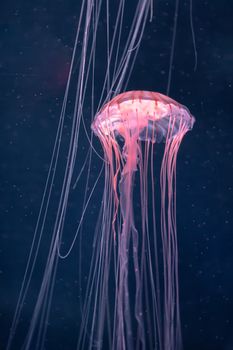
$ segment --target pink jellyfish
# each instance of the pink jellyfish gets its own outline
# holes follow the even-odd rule
[[[178,257],[176,219],[176,162],[179,146],[186,132],[192,129],[195,119],[186,107],[163,94],[145,91],[130,91],[118,95],[105,105],[96,116],[92,124],[92,129],[101,142],[104,151],[105,165],[105,185],[103,201],[102,220],[98,263],[93,276],[95,287],[94,291],[88,293],[95,295],[95,302],[91,316],[93,338],[102,347],[105,325],[110,329],[109,341],[111,349],[178,349],[182,347],[179,306]],[[134,185],[136,174],[140,185],[140,211],[134,203]],[[155,151],[155,147],[162,148],[157,143],[164,144],[162,160]],[[156,181],[154,174],[158,161],[160,165],[160,181]],[[109,299],[113,300],[112,315],[110,310]],[[135,215],[140,212],[140,218]],[[115,269],[110,269],[111,264]]]

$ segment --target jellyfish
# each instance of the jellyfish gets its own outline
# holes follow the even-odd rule
[[[195,120],[187,108],[174,100],[160,93],[144,91],[128,91],[117,96],[105,105],[96,116],[92,124],[92,129],[101,142],[104,151],[105,171],[104,205],[103,209],[100,242],[98,250],[100,255],[95,256],[95,262],[101,266],[93,271],[91,280],[94,284],[95,302],[90,315],[90,300],[93,292],[89,289],[86,307],[89,311],[85,314],[91,316],[93,333],[90,337],[98,340],[99,344],[103,342],[105,324],[111,324],[109,349],[166,349],[173,350],[182,348],[179,306],[178,259],[176,218],[176,162],[179,146],[186,132],[192,129]],[[160,166],[160,207],[156,208],[155,200],[156,194],[154,176],[154,149],[158,143],[163,145],[163,154]],[[139,172],[140,202],[140,230],[135,223],[134,181],[137,170]],[[114,294],[113,315],[109,316],[111,308],[108,304],[110,292]],[[112,252],[114,256],[113,271],[109,270]],[[150,222],[149,211],[152,215],[152,225]],[[150,176],[151,186],[147,183]]]
[[[92,185],[90,178],[94,173],[93,158],[96,154],[104,165],[104,189],[100,188],[99,216],[92,233],[93,242],[88,242],[88,247],[91,251],[89,270],[85,277],[85,285],[77,287],[83,291],[75,334],[75,349],[127,350],[138,349],[176,350],[181,348],[181,336],[179,306],[178,260],[176,222],[176,159],[179,146],[185,133],[193,127],[194,119],[188,109],[170,98],[158,93],[139,91],[120,92],[125,91],[133,69],[147,22],[153,20],[153,0],[139,0],[130,6],[123,0],[116,3],[111,11],[110,0],[81,0],[76,35],[52,155],[32,242],[9,334],[7,349],[20,348],[24,350],[50,348],[48,342],[49,324],[53,317],[51,310],[55,309],[56,284],[61,260],[65,263],[74,251],[79,257],[86,254],[80,243],[77,254],[75,250],[78,236],[82,235],[84,220],[90,222],[87,212],[103,172],[97,173]],[[72,190],[83,174],[84,184],[78,194],[82,198],[76,204],[78,226],[66,231],[66,224]],[[104,157],[94,148],[93,134],[97,135],[103,147]],[[174,44],[172,44],[168,83],[170,87]],[[27,314],[27,322],[22,326],[22,314]],[[63,248],[68,235],[68,250]],[[61,333],[59,328],[57,343]],[[82,163],[83,152],[86,158]],[[93,132],[89,133],[90,124]],[[176,25],[173,34],[175,38]]]

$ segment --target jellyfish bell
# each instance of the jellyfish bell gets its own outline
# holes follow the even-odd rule
[[[177,133],[177,128],[182,119],[188,130],[192,129],[195,119],[186,107],[167,96],[160,93],[147,91],[129,91],[118,95],[109,102],[105,104],[95,118],[91,127],[94,132],[98,137],[98,133],[108,135],[114,132],[124,137],[138,132],[139,139],[146,140],[146,136],[141,136],[145,130],[142,129],[147,128],[148,131],[147,136],[152,142],[160,142],[165,140],[167,132],[166,127],[168,124],[169,118],[175,118],[175,125],[172,136]]]
[[[108,141],[114,141],[118,139],[123,139],[125,143],[123,155],[126,156],[129,145],[138,141],[150,141],[153,143],[159,143],[179,136],[179,132],[183,133],[192,129],[195,119],[186,107],[167,96],[160,93],[147,91],[129,91],[118,95],[109,102],[105,104],[95,118],[91,126],[93,131],[101,140],[108,139]]]

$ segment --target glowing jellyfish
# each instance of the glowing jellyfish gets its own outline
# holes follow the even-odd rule
[[[100,140],[104,151],[105,165],[105,187],[103,217],[99,250],[99,258],[96,263],[101,265],[95,285],[95,293],[96,301],[91,314],[93,332],[97,334],[92,339],[97,339],[99,343],[103,341],[105,324],[112,324],[112,328],[110,345],[112,349],[179,349],[181,345],[181,332],[180,327],[179,304],[178,263],[176,221],[176,205],[175,176],[177,153],[181,142],[186,132],[192,129],[195,120],[187,108],[168,97],[159,93],[143,91],[130,91],[118,95],[105,105],[96,116],[92,124],[93,131]],[[155,208],[155,199],[156,195],[154,177],[154,146],[158,143],[164,143],[164,152],[161,163],[160,178],[160,208]],[[133,195],[135,173],[138,168],[140,177],[141,219],[140,230],[136,227],[134,214],[135,213]],[[114,293],[114,314],[109,316],[108,302],[110,293]],[[110,271],[112,249],[114,253],[114,271]],[[160,223],[155,223],[159,213]],[[151,186],[147,183],[150,176]],[[161,241],[161,253],[158,246]],[[151,170],[148,177],[148,166]],[[148,212],[152,213],[150,218]]]
[[[76,349],[134,350],[145,349],[175,350],[181,348],[181,337],[179,313],[178,260],[176,226],[176,212],[175,173],[178,148],[186,132],[192,128],[194,121],[187,108],[166,96],[154,92],[134,91],[116,96],[101,109],[92,123],[92,129],[101,142],[104,152],[105,178],[103,196],[98,204],[101,210],[92,235],[93,241],[88,240],[87,245],[91,255],[89,272],[78,276],[78,300],[74,306],[82,299],[75,335],[78,339]],[[61,260],[65,261],[74,250],[78,235],[82,235],[84,220],[92,222],[87,212],[102,173],[96,173],[92,158],[94,154],[99,155],[94,146],[92,136],[88,134],[88,127],[100,105],[127,88],[147,22],[153,19],[153,0],[139,0],[129,4],[124,0],[114,2],[98,0],[81,0],[80,4],[76,34],[68,78],[47,178],[37,221],[8,339],[7,350],[21,348],[25,350],[50,348],[47,336],[49,322],[53,317],[50,311],[55,309],[56,282]],[[65,230],[70,194],[83,174],[84,179],[75,204],[78,225],[72,230]],[[179,0],[176,3],[167,92],[170,87]],[[80,263],[82,255],[88,254],[80,243],[77,254]],[[59,330],[56,334],[58,348],[62,326],[59,318]],[[64,240],[73,233],[72,238],[68,237],[68,248],[64,249]],[[24,327],[21,320],[24,313],[28,316]],[[91,184],[90,175],[97,178]],[[135,185],[139,184],[138,191],[133,191]],[[83,152],[86,158],[82,164]],[[83,146],[86,140],[88,147]],[[61,348],[72,348],[66,345]]]

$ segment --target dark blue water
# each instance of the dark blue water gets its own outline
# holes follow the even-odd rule
[[[179,154],[177,174],[177,212],[180,261],[180,295],[184,350],[233,350],[233,205],[232,201],[233,189],[233,129],[232,110],[233,94],[232,90],[233,34],[233,4],[229,1],[210,0],[202,1],[193,1],[193,16],[197,53],[197,67],[194,72],[195,61],[189,14],[190,1],[180,1],[178,24],[171,84],[170,96],[188,107],[197,120],[194,129],[184,139]],[[58,122],[76,30],[79,6],[76,1],[13,1],[1,3],[0,18],[0,157],[0,226],[0,350],[5,347],[28,255],[46,179]],[[140,50],[128,88],[155,91],[166,93],[174,10],[174,1],[155,1],[154,21],[147,25]],[[77,290],[78,260],[74,253],[68,264],[61,267],[58,274],[57,292],[51,317],[50,341],[45,349],[71,349],[75,343],[76,322],[79,322],[79,308],[76,304]],[[33,289],[20,322],[19,342],[29,322],[31,309],[35,296]],[[93,232],[98,212],[95,202],[103,189],[99,188],[93,200],[89,221],[86,227],[88,237]],[[79,196],[75,193],[71,199],[71,217],[80,212]],[[32,287],[38,287],[42,271],[38,266]],[[41,255],[41,267],[46,256],[46,245]],[[76,226],[68,223],[67,232],[72,232]],[[101,71],[101,62],[96,63]]]

